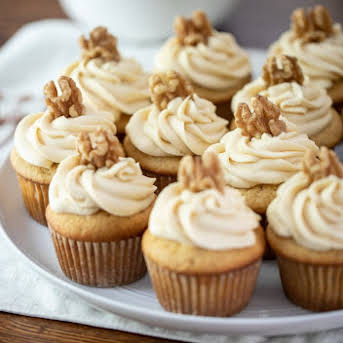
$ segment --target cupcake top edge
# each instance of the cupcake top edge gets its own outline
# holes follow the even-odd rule
[[[15,147],[19,156],[27,162],[35,166],[46,168],[50,168],[54,163],[59,163],[65,158],[75,153],[75,144],[76,136],[81,132],[86,132],[94,130],[99,127],[110,131],[116,134],[116,127],[113,122],[111,114],[106,112],[100,112],[96,113],[90,110],[83,105],[82,96],[80,91],[72,79],[62,75],[58,80],[60,91],[52,80],[44,86],[44,92],[47,108],[44,112],[27,115],[20,121],[15,131],[14,140]]]
[[[229,33],[214,30],[205,13],[201,11],[194,11],[191,18],[176,17],[174,22],[175,36],[168,39],[158,52],[155,58],[155,71],[175,70],[188,80],[199,89],[221,92],[223,98],[226,94],[229,101],[232,96],[232,90],[241,87],[242,80],[247,79],[252,71],[248,55],[237,43],[234,37]]]
[[[245,102],[251,109],[251,99],[258,94],[266,97],[280,108],[281,116],[289,122],[296,125],[299,131],[307,134],[311,137],[319,133],[329,125],[333,116],[332,101],[325,88],[321,88],[311,82],[308,77],[304,77],[304,75],[296,57],[286,55],[270,56],[266,61],[262,69],[262,76],[254,81],[244,86],[241,90],[237,92],[233,98],[231,107],[233,112],[236,112],[240,103]]]
[[[280,187],[277,193],[277,197],[271,203],[267,211],[267,217],[270,225],[274,232],[283,237],[289,237],[293,239],[300,245],[311,250],[324,251],[339,249],[343,249],[343,167],[336,154],[323,146],[317,154],[308,151],[305,156],[302,170],[291,178]]]
[[[139,164],[132,159],[124,157],[124,152],[117,138],[111,132],[101,129],[92,132],[80,134],[77,141],[77,154],[66,159],[59,165],[50,185],[49,192],[50,207],[54,212],[81,215],[92,215],[101,210],[116,216],[125,217],[136,214],[150,206],[155,198],[154,193],[156,189],[154,185],[155,179],[143,175]]]
[[[190,84],[178,73],[174,71],[168,71],[153,74],[150,78],[150,88],[152,103],[153,104],[136,112],[131,118],[126,128],[126,132],[134,146],[145,154],[152,156],[161,157],[195,155],[200,155],[212,144],[218,142],[223,135],[227,132],[227,125],[228,121],[216,115],[216,107],[209,101],[200,97],[194,93]]]
[[[278,40],[271,45],[269,55],[274,55],[285,54],[297,57],[299,63],[303,70],[304,75],[310,78],[311,82],[319,87],[328,89],[337,81],[341,80],[343,76],[343,68],[341,62],[343,54],[343,35],[341,25],[333,22],[328,11],[324,6],[318,5],[306,12],[304,9],[300,8],[293,12],[291,20],[291,28],[280,36]]]
[[[91,31],[88,38],[81,36],[79,40],[82,53],[80,59],[70,65],[65,69],[64,74],[73,78],[80,89],[84,97],[84,101],[87,106],[98,111],[106,111],[111,113],[114,121],[119,121],[122,114],[131,115],[139,109],[147,106],[150,104],[148,84],[149,73],[145,72],[140,63],[135,59],[122,56],[119,52],[117,45],[117,38],[108,32],[107,28],[102,26],[98,26]]]
[[[178,175],[178,182],[171,184],[162,190],[153,207],[149,222],[149,231],[156,236],[176,241],[182,244],[190,245],[209,250],[216,250],[237,249],[252,246],[256,240],[254,230],[259,227],[260,216],[253,212],[245,203],[243,196],[236,190],[224,185],[223,174],[217,156],[213,153],[206,153],[201,157],[185,156],[180,163]]]
[[[265,97],[258,95],[252,99],[253,111],[251,111],[247,104],[242,103],[235,115],[236,119],[237,128],[225,134],[218,143],[212,145],[206,150],[215,152],[218,156],[224,169],[224,173],[225,183],[236,188],[250,188],[260,185],[278,185],[284,182],[300,170],[302,165],[302,161],[306,150],[309,149],[316,152],[318,148],[314,142],[309,139],[307,135],[299,132],[294,124],[287,122],[281,117],[279,108]]]

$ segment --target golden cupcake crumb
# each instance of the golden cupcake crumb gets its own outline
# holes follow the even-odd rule
[[[192,17],[188,19],[180,16],[176,17],[174,24],[174,28],[176,35],[176,37],[180,45],[191,45],[193,46],[199,43],[207,43],[208,39],[212,34],[213,31],[212,26],[208,19],[206,15],[203,11],[197,10],[192,13]]]
[[[80,133],[77,140],[76,146],[77,150],[80,154],[81,158],[81,163],[86,165],[91,164],[96,168],[100,168],[105,167],[109,168],[118,161],[119,157],[123,157],[124,153],[120,143],[117,137],[110,132],[103,129],[98,129],[97,131],[88,133],[84,132]]]
[[[262,78],[266,83],[268,87],[274,85],[285,82],[290,82],[294,81],[301,85],[303,84],[304,78],[301,68],[297,62],[297,58],[286,55],[282,55],[277,57],[273,56],[268,58],[262,69]]]
[[[58,95],[58,91],[55,84],[52,80],[44,86],[44,91],[45,101],[49,111],[52,113],[55,118],[63,115],[66,117],[75,117],[79,116],[83,114],[84,108],[82,101],[82,96],[80,91],[73,80],[69,77],[65,76],[61,76],[58,80],[58,84],[60,88],[62,94]]]
[[[273,136],[277,136],[283,132],[286,132],[286,126],[285,122],[279,119],[280,115],[280,111],[278,107],[271,102],[265,97],[260,95],[255,96],[257,97],[252,98],[251,102],[254,112],[251,112],[247,104],[244,103],[240,103],[237,110],[235,114],[235,118],[236,126],[241,129],[242,134],[246,136],[250,139],[253,137],[260,138],[263,133],[267,133]]]
[[[193,192],[199,192],[210,188],[214,188],[223,194],[224,190],[225,184],[223,171],[221,167],[220,162],[217,156],[214,152],[205,152],[202,157],[198,156],[191,156],[189,155],[182,158],[178,171],[178,181],[184,189],[187,189]]]
[[[292,15],[291,23],[291,27],[294,37],[301,39],[303,43],[316,42],[320,42],[333,34],[332,20],[329,12],[323,5],[318,5],[313,8],[310,8],[307,14],[304,9],[300,8],[294,11]]]
[[[117,48],[117,41],[116,37],[109,33],[106,27],[98,26],[91,31],[88,40],[83,36],[80,37],[79,41],[82,51],[82,58],[87,60],[99,57],[106,61],[120,61],[120,56],[119,52]]]
[[[334,151],[329,149],[326,147],[321,147],[319,151],[318,156],[313,150],[307,150],[304,157],[302,168],[303,172],[309,177],[312,182],[330,175],[334,175],[340,178],[343,178],[343,167],[340,161]]]
[[[161,110],[165,109],[171,100],[177,97],[186,97],[193,94],[193,89],[189,82],[176,72],[171,70],[171,71],[164,72],[153,74],[149,79],[149,86],[151,97],[152,102]]]

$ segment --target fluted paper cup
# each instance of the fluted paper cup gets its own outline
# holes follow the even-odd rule
[[[278,265],[283,288],[286,295],[291,301],[297,305],[313,311],[329,311],[343,308],[343,265],[320,265],[297,262],[281,256],[277,256]]]
[[[228,316],[240,312],[248,303],[254,291],[257,278],[261,263],[261,259],[245,267],[230,271],[211,275],[189,274],[184,274],[172,271],[166,268],[160,266],[146,256],[145,257],[148,269],[156,295],[160,303],[167,311],[185,314],[201,315],[208,316]]]
[[[105,242],[88,242],[70,239],[59,234],[49,226],[51,235],[60,266],[65,275],[72,280],[81,284],[98,287],[110,287],[128,284],[134,282],[144,276],[146,268],[141,248],[141,240],[142,236],[117,241]]]
[[[29,180],[17,173],[17,177],[26,209],[31,217],[41,224],[46,226],[47,224],[45,214],[46,209],[49,203],[48,190],[49,192],[49,184],[43,184]]]

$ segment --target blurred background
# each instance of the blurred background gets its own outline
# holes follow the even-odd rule
[[[33,21],[50,18],[66,18],[70,15],[84,27],[102,23],[110,26],[112,32],[128,42],[133,43],[145,42],[154,43],[170,34],[170,29],[172,25],[172,18],[176,13],[187,14],[193,9],[204,8],[220,30],[232,32],[243,46],[258,48],[267,48],[269,44],[277,38],[279,34],[288,28],[290,14],[294,8],[311,6],[317,3],[321,3],[328,7],[334,19],[339,22],[343,22],[343,0],[324,0],[320,1],[302,0],[206,0],[128,0],[124,2],[116,0],[0,0],[0,46],[6,42],[23,24]]]

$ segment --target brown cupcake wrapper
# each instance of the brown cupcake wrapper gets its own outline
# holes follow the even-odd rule
[[[142,236],[117,241],[107,242],[89,242],[70,239],[59,234],[50,227],[50,232],[61,269],[67,277],[74,281],[84,285],[100,287],[110,287],[128,284],[134,282],[143,277],[146,272],[146,267],[141,249],[141,240]]]
[[[277,256],[280,276],[285,294],[294,304],[313,311],[325,311],[341,309],[343,308],[343,265],[318,265],[301,263],[281,256]]]
[[[241,269],[210,275],[183,274],[175,272],[160,266],[145,256],[145,259],[155,292],[160,303],[167,311],[185,314],[201,315],[208,316],[228,316],[240,312],[248,303],[253,294],[261,263],[261,259]]]
[[[46,209],[49,203],[48,190],[49,192],[49,184],[43,184],[35,182],[25,178],[17,173],[17,177],[26,209],[31,217],[41,224],[47,226],[45,214]]]
[[[154,193],[158,194],[167,186],[172,183],[177,181],[177,175],[161,175],[144,169],[143,172],[144,175],[149,177],[156,178],[155,185],[157,188],[156,192]]]

